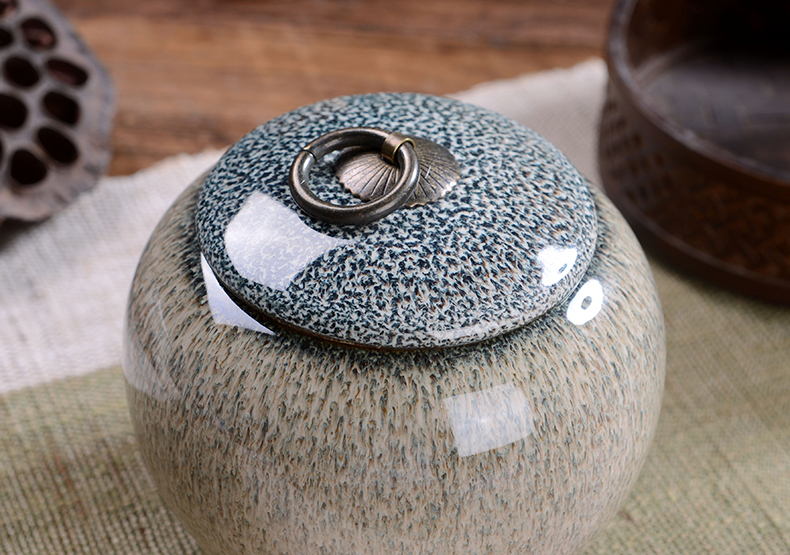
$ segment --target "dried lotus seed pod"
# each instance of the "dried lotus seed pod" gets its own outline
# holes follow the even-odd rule
[[[0,222],[9,219],[32,222],[44,219],[70,202],[80,193],[92,187],[105,170],[110,158],[109,141],[115,94],[109,75],[59,11],[46,0],[0,0],[0,65],[3,71],[0,86]]]

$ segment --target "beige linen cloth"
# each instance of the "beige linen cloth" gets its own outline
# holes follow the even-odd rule
[[[0,235],[0,554],[59,553],[197,553],[199,549],[162,504],[142,463],[128,419],[120,361],[124,305],[136,261],[156,222],[179,192],[220,155],[216,152],[172,158],[134,176],[107,178],[64,211],[41,225]],[[586,554],[790,554],[790,310],[732,295],[652,261],[667,321],[668,366],[663,411],[655,442],[636,487],[614,520],[587,549]],[[596,126],[602,103],[607,70],[599,59],[566,70],[555,70],[508,81],[484,84],[454,96],[503,112],[537,130],[564,151],[583,173],[596,180]]]

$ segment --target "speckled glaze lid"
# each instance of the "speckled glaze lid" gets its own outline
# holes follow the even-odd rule
[[[389,349],[439,348],[477,342],[523,326],[555,306],[575,290],[594,254],[597,237],[596,209],[584,179],[559,151],[531,130],[496,113],[449,99],[415,94],[375,94],[336,98],[297,109],[260,126],[228,150],[206,178],[197,207],[197,230],[203,255],[221,283],[246,310],[265,322],[271,320],[306,333],[346,344]],[[307,144],[332,130],[366,126],[426,139],[446,148],[457,161],[460,172],[456,184],[441,198],[425,205],[401,208],[376,221],[360,225],[335,225],[316,219],[299,208],[289,189],[289,173],[295,158]],[[321,199],[341,205],[356,201],[339,183],[335,173],[336,155],[317,161],[310,174],[311,188]]]

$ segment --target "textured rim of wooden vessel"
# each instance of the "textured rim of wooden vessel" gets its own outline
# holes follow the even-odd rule
[[[701,187],[711,188],[723,184],[743,197],[744,201],[754,198],[784,207],[790,212],[790,183],[777,175],[772,175],[744,165],[746,158],[738,156],[692,133],[686,128],[654,111],[647,102],[645,92],[635,79],[628,50],[627,33],[639,0],[620,0],[613,13],[607,47],[607,61],[609,77],[605,110],[601,125],[598,157],[603,185],[607,193],[622,212],[644,245],[679,267],[724,287],[742,294],[775,302],[790,303],[790,261],[785,265],[786,270],[778,276],[758,272],[750,265],[733,264],[689,244],[684,239],[661,226],[643,211],[627,194],[640,193],[640,185],[612,176],[612,168],[628,159],[628,155],[615,155],[605,150],[612,137],[606,125],[607,109],[617,111],[617,115],[626,121],[629,130],[660,147],[671,163],[691,168],[708,179]]]

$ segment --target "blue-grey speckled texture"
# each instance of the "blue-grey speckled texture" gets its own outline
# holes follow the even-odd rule
[[[595,208],[584,180],[561,153],[534,132],[498,114],[452,100],[413,94],[378,94],[333,99],[296,110],[259,127],[232,147],[210,174],[200,196],[197,217],[198,234],[204,254],[220,280],[246,302],[279,321],[309,333],[348,343],[404,349],[468,344],[520,327],[568,297],[584,274],[593,255],[597,232]],[[288,173],[294,157],[305,144],[331,130],[354,126],[372,126],[428,138],[449,149],[461,165],[460,183],[443,199],[428,206],[401,210],[366,226],[335,226],[314,221],[297,208],[288,190]],[[307,227],[331,239],[326,249],[278,287],[271,287],[241,274],[228,255],[225,242],[227,228],[255,192],[295,213]],[[324,199],[342,203],[347,197],[327,164],[318,165],[311,175],[312,188]],[[575,259],[569,269],[561,266],[570,251]],[[285,242],[284,250],[297,249],[300,239]],[[547,279],[547,274],[562,269],[560,280]]]

